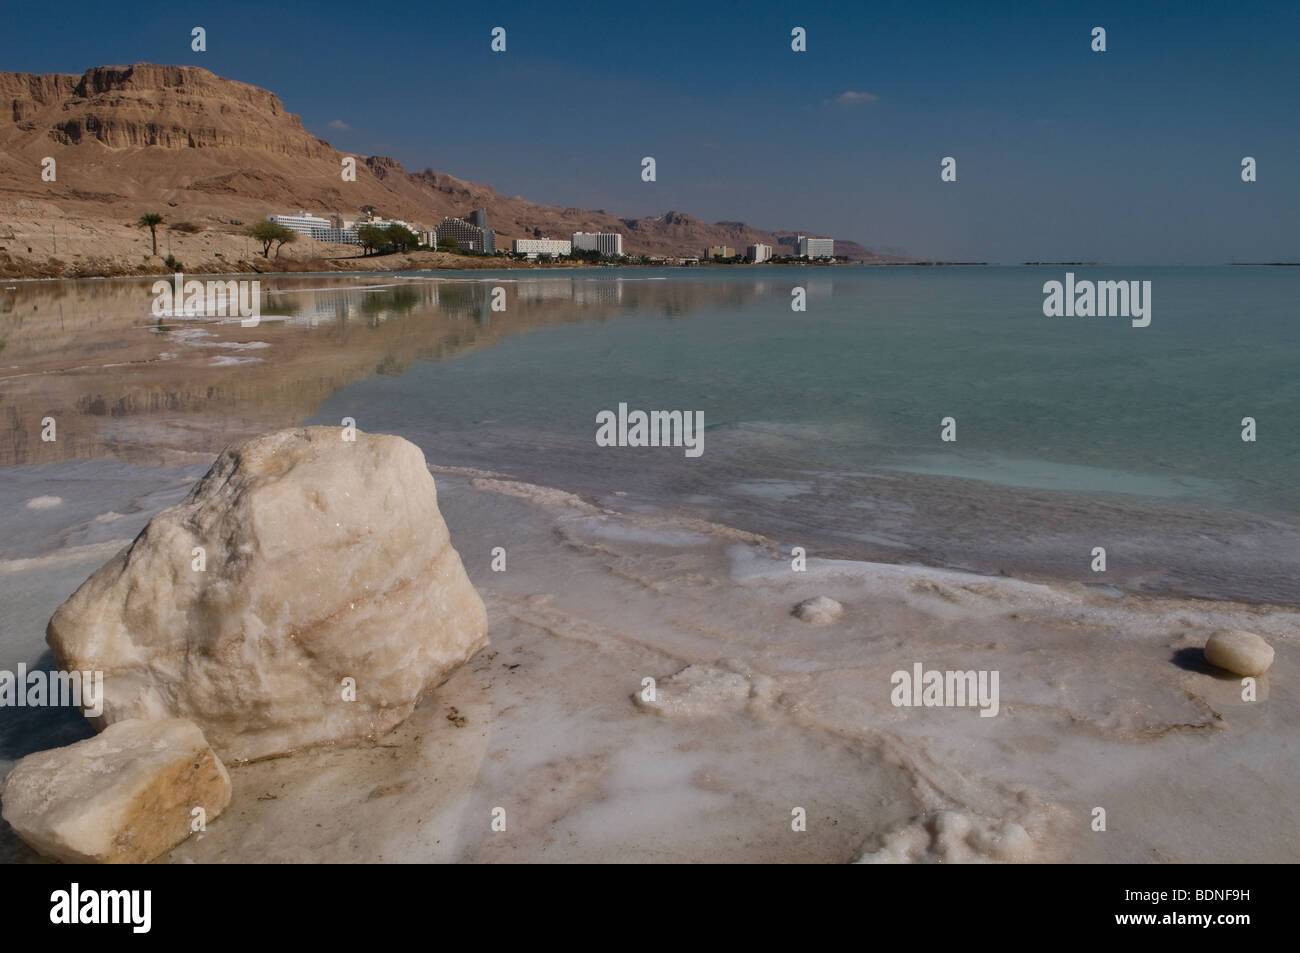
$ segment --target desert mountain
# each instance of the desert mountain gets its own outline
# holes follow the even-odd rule
[[[677,211],[639,219],[620,218],[605,212],[541,205],[430,170],[409,174],[395,158],[358,156],[356,183],[340,180],[341,152],[309,133],[272,92],[191,66],[137,65],[93,68],[81,75],[0,73],[0,216],[0,246],[9,252],[39,254],[28,234],[58,254],[59,223],[130,222],[145,212],[161,212],[169,222],[185,221],[215,234],[236,232],[239,225],[276,213],[303,209],[352,217],[368,205],[381,215],[431,227],[444,217],[485,207],[501,248],[510,239],[535,234],[564,238],[576,230],[622,232],[627,253],[658,255],[697,255],[708,245],[743,246],[761,241],[788,252],[794,232],[767,232],[736,222],[707,223]],[[862,261],[879,258],[849,240],[837,239],[836,252]],[[56,181],[42,180],[42,161],[49,156],[57,163]],[[74,248],[78,225],[69,224],[64,249]],[[42,219],[41,231],[23,231],[23,219]]]

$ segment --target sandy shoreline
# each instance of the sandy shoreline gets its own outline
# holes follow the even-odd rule
[[[166,260],[170,256],[183,274],[258,276],[316,273],[343,275],[383,271],[563,270],[593,267],[582,261],[518,260],[505,256],[461,254],[427,249],[364,256],[360,246],[322,243],[303,235],[279,252],[263,257],[257,243],[243,234],[243,227],[211,221],[179,231],[167,223],[158,228],[158,249],[155,255],[150,233],[126,222],[99,217],[75,218],[23,199],[9,208],[0,203],[0,213],[14,215],[6,235],[0,235],[0,281],[42,281],[161,276],[174,273]],[[853,264],[894,265],[945,264],[897,258]],[[633,258],[616,266],[622,268],[650,267]],[[833,263],[801,262],[800,267],[828,267]],[[753,267],[710,262],[707,267]],[[685,247],[676,253],[686,257],[697,253]]]
[[[457,255],[445,252],[418,251],[370,256],[317,257],[300,259],[276,259],[234,262],[235,268],[225,261],[206,262],[178,273],[216,278],[223,277],[272,278],[316,274],[345,277],[394,272],[445,272],[496,270],[559,271],[598,268],[627,270],[645,268],[682,267],[717,269],[742,269],[755,267],[749,263],[708,262],[685,265],[629,262],[595,265],[581,261],[520,260],[504,257]],[[19,275],[0,272],[0,281],[12,283],[57,282],[127,278],[171,277],[174,271],[153,261],[130,269],[107,268],[91,272],[76,271],[72,273]],[[987,263],[902,261],[894,262],[805,262],[764,262],[765,267],[810,268],[853,267],[880,268],[929,267],[980,267]],[[43,265],[31,265],[28,270],[38,272],[46,270]]]
[[[173,862],[300,861],[850,861],[858,859],[930,861],[1295,862],[1298,847],[1276,833],[1296,828],[1297,764],[1294,645],[1300,614],[1259,605],[1107,594],[1076,583],[1047,584],[920,567],[809,558],[807,572],[792,572],[788,553],[763,537],[715,524],[644,511],[632,513],[505,477],[434,467],[442,509],[467,569],[489,609],[491,645],[425,697],[410,720],[382,738],[231,767],[235,795],[230,811],[164,858]],[[199,468],[128,468],[99,491],[60,465],[48,469],[47,492],[86,508],[56,553],[7,551],[0,573],[5,600],[4,664],[35,663],[43,653],[43,621],[117,542],[182,491]],[[890,674],[919,662],[930,668],[1000,672],[999,714],[983,719],[974,708],[899,708],[890,703]],[[1267,637],[1278,653],[1254,703],[1241,702],[1239,680],[1210,670],[1198,656],[1206,634],[1220,626],[1248,628]],[[42,710],[10,722],[0,748],[5,772],[16,756],[89,734],[72,713]],[[840,600],[845,614],[830,626],[813,626],[789,615],[792,605],[817,594]],[[634,701],[647,676],[675,703],[662,715]],[[0,858],[35,860],[6,829]],[[490,570],[491,548],[507,547],[507,571]],[[489,829],[495,807],[507,809],[507,831]],[[793,809],[806,810],[807,831],[791,831]],[[1107,831],[1090,829],[1096,807],[1107,810]],[[113,506],[122,518],[98,522],[90,512]]]

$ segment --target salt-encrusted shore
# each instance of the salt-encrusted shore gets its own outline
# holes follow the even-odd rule
[[[441,509],[472,581],[487,605],[492,644],[423,699],[409,720],[375,742],[340,744],[230,768],[233,800],[224,814],[162,861],[921,861],[1294,862],[1300,845],[1276,832],[1297,829],[1296,641],[1300,617],[1294,610],[1225,602],[1149,598],[1095,589],[908,566],[825,560],[809,552],[806,572],[793,572],[790,554],[769,540],[739,530],[646,510],[618,513],[610,505],[497,475],[435,469]],[[106,523],[65,535],[62,549],[0,561],[0,590],[8,606],[0,646],[9,662],[38,660],[44,619],[112,549]],[[891,675],[919,663],[926,669],[999,672],[997,716],[981,717],[977,709],[893,705]],[[1252,702],[1242,701],[1240,678],[1208,667],[1200,650],[1219,628],[1263,635],[1277,653]],[[0,740],[1,772],[16,756],[86,736],[76,717],[44,709],[9,718]],[[106,508],[116,492],[163,506],[194,476],[184,469],[139,469],[134,484],[100,485]],[[817,595],[836,600],[843,612],[826,624],[808,624],[791,610]],[[41,492],[75,502],[88,489],[50,467]],[[6,861],[34,858],[6,829],[0,851]],[[120,505],[119,531],[129,536],[149,514]],[[505,572],[493,572],[493,549],[506,548]],[[647,677],[656,680],[657,705],[643,701]],[[1105,811],[1106,831],[1094,831],[1097,807]],[[801,807],[807,830],[791,829]]]

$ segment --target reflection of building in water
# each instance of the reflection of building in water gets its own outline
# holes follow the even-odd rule
[[[491,305],[491,284],[486,282],[444,282],[438,289],[437,305],[440,312],[450,318],[468,318],[480,324],[486,324]]]
[[[833,281],[826,279],[808,279],[805,283],[807,290],[807,294],[809,298],[829,298],[833,296]]]
[[[400,374],[416,360],[443,358],[494,345],[532,329],[606,319],[627,313],[676,315],[743,306],[765,287],[752,281],[698,276],[690,281],[617,279],[612,272],[527,273],[522,307],[508,275],[427,280],[392,276],[263,276],[263,325],[249,332],[236,320],[197,328],[171,321],[140,328],[151,278],[76,283],[0,285],[0,339],[6,368],[0,412],[9,439],[0,439],[0,466],[113,456],[152,465],[169,461],[171,453],[214,453],[234,440],[302,423],[343,387],[376,374]],[[58,441],[41,440],[42,418],[58,414]],[[507,290],[508,311],[491,311],[494,286]],[[766,292],[789,300],[789,285],[768,278]],[[810,296],[834,288],[828,278],[809,283]],[[236,365],[212,346],[224,343],[244,362]],[[237,348],[253,338],[267,346],[245,354]]]
[[[623,300],[624,282],[620,280],[587,280],[573,283],[573,299],[575,303],[587,305],[617,303]]]
[[[264,312],[264,317],[283,314],[288,324],[313,327],[351,321],[365,321],[371,323],[405,313],[417,305],[437,306],[439,290],[433,282],[420,285],[402,285],[377,289],[350,287],[327,289],[315,289],[293,294],[270,294],[270,306]]]
[[[355,312],[357,303],[356,291],[348,289],[319,289],[284,295],[273,291],[268,295],[268,305],[262,316],[266,317],[283,315],[288,324],[312,327],[344,321]]]
[[[516,284],[516,297],[520,300],[540,301],[545,300],[566,300],[574,298],[574,283],[570,277],[556,277],[552,278],[528,278],[519,280]]]
[[[622,302],[625,282],[615,279],[594,279],[559,277],[520,278],[514,285],[514,298],[523,303],[568,300],[581,304],[600,304]]]
[[[355,306],[355,293],[344,290],[322,290],[308,292],[302,295],[284,296],[283,300],[288,299],[289,306],[293,311],[293,322],[312,326],[346,320]]]

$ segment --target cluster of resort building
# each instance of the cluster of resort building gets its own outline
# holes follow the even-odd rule
[[[427,228],[400,220],[391,220],[376,216],[374,209],[366,208],[357,218],[347,219],[339,215],[317,216],[301,210],[293,214],[267,216],[268,220],[322,242],[341,244],[362,244],[359,230],[365,226],[384,228],[395,225],[410,231],[424,245],[430,248],[454,248],[461,251],[492,255],[497,253],[494,231],[488,227],[486,209],[473,210],[466,218],[445,217],[435,228]],[[578,252],[596,252],[604,258],[624,258],[622,235],[618,233],[574,232],[568,240],[542,237],[535,231],[535,238],[513,239],[511,253],[531,259],[570,256]],[[796,239],[797,257],[809,259],[834,258],[833,239],[809,238],[800,234]],[[743,257],[747,262],[760,263],[773,259],[773,246],[766,244],[748,245]],[[706,260],[731,260],[738,256],[731,246],[720,245],[708,247],[702,257]],[[696,263],[701,259],[688,257],[676,260],[687,264]]]
[[[300,211],[294,214],[268,216],[268,220],[320,241],[341,244],[362,244],[358,230],[367,225],[382,228],[395,225],[403,227],[415,235],[422,244],[437,248],[440,242],[445,246],[454,241],[458,249],[488,254],[495,253],[494,233],[486,225],[486,209],[471,212],[468,220],[447,217],[436,228],[430,229],[401,220],[391,220],[376,216],[372,210],[365,210],[355,219],[346,219],[339,215],[332,215],[327,218]]]
[[[746,249],[743,257],[748,263],[761,263],[771,260],[773,256],[773,246],[766,244],[750,244]],[[703,256],[705,260],[730,260],[737,257],[737,252],[733,247],[724,245],[709,246],[705,251]]]
[[[797,251],[793,257],[809,259],[834,259],[834,239],[819,239],[798,235],[795,240]],[[747,246],[742,259],[750,263],[762,263],[772,260],[774,256],[773,246],[759,243]],[[731,260],[741,257],[733,247],[724,245],[708,246],[703,255],[704,260]]]
[[[578,251],[595,251],[605,257],[623,257],[622,235],[617,233],[600,233],[574,232],[569,240],[545,238],[517,239],[513,241],[513,253],[532,259],[543,257],[567,256]]]

